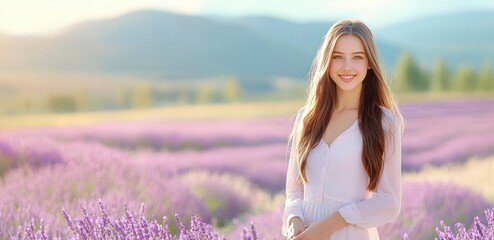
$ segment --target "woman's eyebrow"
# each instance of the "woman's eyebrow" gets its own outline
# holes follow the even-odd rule
[[[366,55],[366,53],[364,52],[355,52],[350,54],[353,54],[351,55],[361,54]],[[333,51],[333,54],[345,54],[343,52]]]

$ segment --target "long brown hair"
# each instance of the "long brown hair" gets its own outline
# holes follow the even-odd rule
[[[300,133],[295,141],[297,146],[299,175],[306,184],[309,180],[306,174],[307,158],[310,152],[320,141],[337,103],[336,85],[331,78],[328,69],[335,44],[339,37],[346,34],[350,34],[359,37],[363,44],[369,60],[370,67],[362,84],[358,113],[358,120],[363,142],[362,159],[363,165],[369,177],[368,191],[376,191],[384,165],[385,133],[382,123],[383,115],[382,107],[389,109],[398,120],[401,130],[403,121],[395,99],[385,79],[378,59],[377,48],[370,30],[365,24],[357,20],[343,20],[334,24],[327,33],[315,57],[309,77],[310,82],[301,122],[302,128]]]

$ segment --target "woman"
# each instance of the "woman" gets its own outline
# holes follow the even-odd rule
[[[314,61],[311,72],[310,83],[306,104],[298,112],[290,138],[290,152],[286,183],[286,199],[283,217],[283,233],[290,239],[329,239],[333,240],[366,239],[380,239],[376,227],[392,220],[399,215],[401,202],[401,139],[403,120],[392,94],[384,78],[378,58],[376,46],[371,32],[367,26],[359,21],[344,20],[335,23],[327,33]]]

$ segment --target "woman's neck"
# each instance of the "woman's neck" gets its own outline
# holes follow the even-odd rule
[[[351,110],[358,110],[359,108],[360,102],[361,88],[362,84],[351,91],[344,91],[340,89],[337,89],[337,95],[338,99],[336,108],[335,109],[336,111]]]

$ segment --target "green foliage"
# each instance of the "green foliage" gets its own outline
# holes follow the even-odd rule
[[[77,109],[76,105],[76,101],[74,97],[70,95],[66,94],[53,94],[49,96],[48,97],[47,104],[47,108],[49,112],[75,112]]]
[[[119,86],[116,91],[115,98],[115,104],[120,108],[126,109],[131,107],[131,103],[132,89],[127,87]]]
[[[450,82],[451,75],[448,68],[446,63],[443,58],[440,58],[437,60],[431,75],[430,86],[429,88],[431,92],[432,91],[436,92],[445,91],[449,90],[450,86],[449,82]]]
[[[152,106],[153,104],[153,97],[152,93],[151,88],[149,84],[143,83],[141,84],[136,86],[133,90],[131,96],[131,107],[134,109],[139,109],[148,108]]]
[[[32,111],[34,107],[33,104],[32,100],[31,100],[26,96],[25,96],[17,99],[17,101],[15,105],[15,111],[19,113],[27,113]]]
[[[392,86],[393,90],[399,93],[428,91],[437,92],[453,91],[458,92],[489,91],[494,89],[494,74],[491,69],[489,64],[485,63],[480,72],[476,72],[472,66],[466,65],[460,65],[457,69],[455,75],[451,74],[445,61],[443,58],[439,58],[431,72],[429,77],[427,77],[428,73],[420,68],[415,62],[411,54],[406,51],[400,58],[396,70],[395,82]]]
[[[224,89],[223,96],[225,102],[235,102],[239,100],[240,100],[241,91],[241,87],[239,82],[237,79],[233,78],[227,81]]]
[[[191,101],[190,96],[191,94],[187,91],[183,90],[183,91],[178,92],[178,96],[177,103],[182,104],[189,104]]]
[[[396,66],[395,76],[394,80],[391,85],[394,91],[401,93],[404,92],[409,92],[412,90],[408,75],[411,56],[412,55],[406,54],[402,54],[404,55],[401,55]]]
[[[75,98],[76,107],[77,111],[81,112],[88,111],[90,107],[89,104],[89,95],[87,89],[83,88],[80,88],[77,92]]]
[[[458,92],[473,91],[477,89],[477,80],[476,75],[472,67],[468,65],[461,65],[458,69],[458,70],[454,78],[453,83],[452,90]]]
[[[197,92],[196,101],[197,103],[202,104],[209,103],[213,101],[213,95],[214,95],[212,86],[208,85],[202,85],[197,88]]]
[[[391,85],[396,92],[402,92],[423,91],[428,90],[429,85],[427,81],[424,77],[419,67],[416,63],[412,56],[409,52],[406,52],[401,55],[396,68],[395,82]]]
[[[485,91],[490,91],[494,90],[494,73],[491,68],[489,63],[484,63],[484,64],[478,75],[478,90]]]

